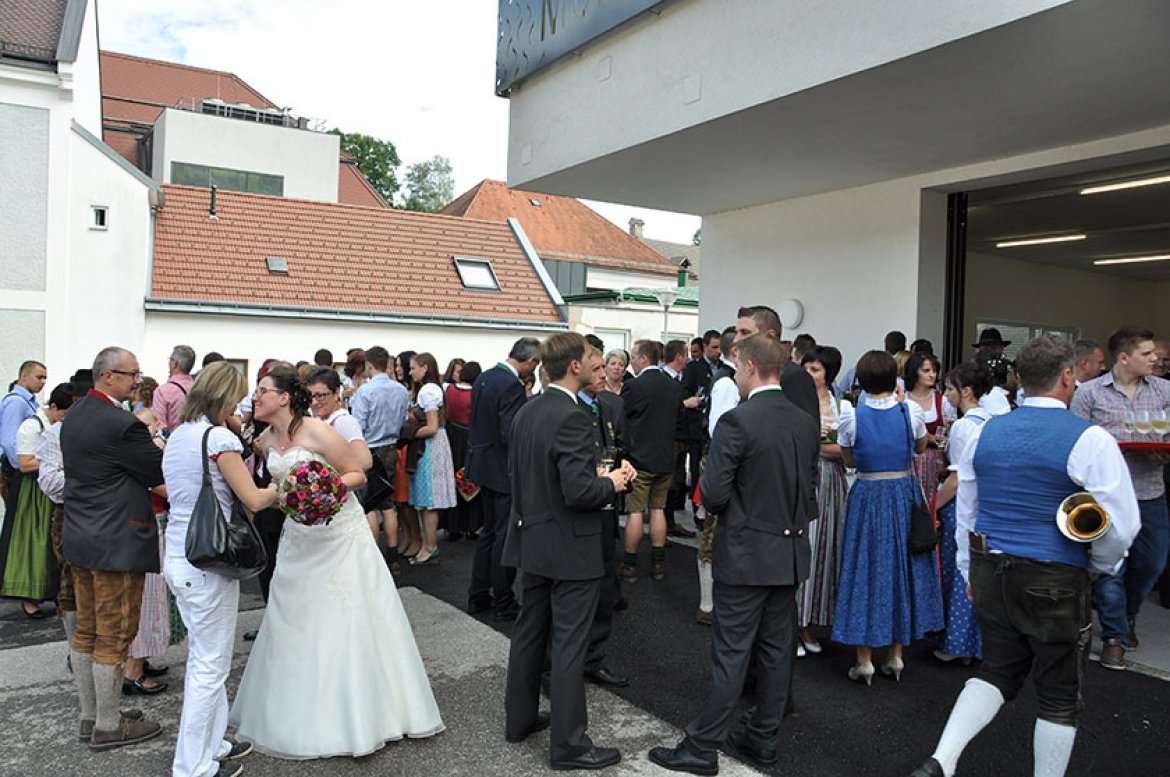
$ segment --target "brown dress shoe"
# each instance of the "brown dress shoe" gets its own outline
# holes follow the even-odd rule
[[[1102,647],[1100,659],[1100,665],[1104,668],[1116,671],[1121,671],[1125,670],[1126,666],[1124,659],[1125,648],[1119,639],[1114,638],[1105,641]]]
[[[656,563],[652,565],[651,573],[654,580],[663,580],[666,576],[666,565],[663,563]]]
[[[119,726],[111,731],[105,731],[94,728],[90,741],[90,750],[104,750],[135,743],[150,739],[160,734],[162,729],[159,723],[145,719],[132,719],[125,717],[121,717]]]
[[[701,624],[707,625],[711,625],[713,621],[713,611],[706,611],[699,609],[696,614],[696,621]]]
[[[632,583],[637,580],[637,573],[635,567],[623,564],[619,567],[618,574],[622,582]]]

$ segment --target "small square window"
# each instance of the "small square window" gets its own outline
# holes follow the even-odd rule
[[[90,229],[99,230],[108,230],[108,206],[91,206],[91,220]]]
[[[499,290],[499,284],[489,260],[456,256],[452,259],[458,272],[464,288],[482,290]]]

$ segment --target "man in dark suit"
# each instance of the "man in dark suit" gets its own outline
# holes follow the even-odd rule
[[[683,405],[676,417],[673,477],[666,502],[667,535],[687,538],[694,537],[695,531],[675,522],[675,512],[685,509],[687,493],[687,462],[690,457],[692,471],[697,472],[702,453],[701,421],[692,427],[690,413],[699,411],[702,399],[684,383],[684,375],[687,364],[687,343],[679,338],[665,343],[662,367],[664,374],[683,385]]]
[[[497,620],[513,620],[519,611],[512,589],[515,573],[501,563],[511,509],[511,488],[508,475],[509,440],[513,420],[526,398],[523,380],[536,370],[540,345],[536,338],[521,338],[515,342],[507,359],[482,373],[473,385],[465,472],[468,479],[479,486],[483,523],[477,543],[469,589],[468,611],[473,614],[491,608]]]
[[[819,400],[813,380],[801,366],[787,360],[780,377],[780,385],[785,395],[791,402],[804,411],[819,424],[820,417]],[[765,306],[748,306],[739,309],[736,326],[737,332],[737,341],[755,334],[766,334],[779,340],[782,333],[782,326],[778,315],[772,308]]]
[[[603,522],[602,511],[636,474],[627,463],[604,474],[596,466],[594,432],[588,416],[578,405],[578,392],[592,380],[585,363],[588,346],[581,334],[565,332],[549,337],[539,353],[552,381],[545,393],[523,407],[516,417],[509,445],[509,466],[514,504],[503,562],[524,572],[521,610],[512,635],[506,685],[506,740],[515,743],[551,724],[550,753],[552,769],[602,768],[620,761],[618,750],[594,747],[588,735],[583,673],[589,630],[597,604],[603,569],[601,535]],[[539,714],[540,680],[546,649],[551,657],[551,716]]]
[[[675,433],[678,416],[683,406],[683,390],[681,384],[667,376],[658,366],[661,356],[661,348],[657,342],[649,340],[635,341],[631,354],[631,363],[637,377],[624,383],[621,394],[625,404],[628,433],[627,458],[639,473],[627,501],[628,513],[625,536],[625,552],[619,574],[626,583],[636,581],[637,550],[643,536],[643,515],[650,513],[651,567],[653,579],[659,580],[665,577],[665,549],[667,532],[666,501],[674,470]]]
[[[685,398],[699,397],[695,407],[688,407],[682,411],[680,425],[682,432],[679,438],[685,441],[690,477],[685,485],[684,504],[689,501],[698,480],[702,458],[708,439],[705,408],[713,369],[720,361],[720,334],[718,330],[711,329],[706,331],[701,339],[702,347],[701,355],[687,363],[683,371],[681,380]]]
[[[162,485],[162,452],[152,441],[148,428],[122,405],[142,381],[136,356],[125,349],[110,347],[99,352],[93,367],[95,388],[71,407],[59,433],[65,480],[62,538],[64,557],[72,567],[78,618],[71,645],[71,664],[80,699],[80,735],[89,738],[91,748],[99,750],[139,742],[162,732],[159,723],[120,713],[121,672],[129,646],[136,635],[146,572],[160,572],[158,530],[148,490]]]
[[[794,659],[795,592],[809,572],[810,549],[806,534],[811,496],[814,492],[813,468],[819,452],[819,425],[792,404],[780,389],[779,378],[788,354],[775,338],[754,336],[738,342],[736,381],[744,401],[719,419],[700,486],[703,505],[719,515],[713,552],[715,618],[711,659],[713,683],[701,712],[686,728],[686,736],[675,748],[659,747],[650,750],[650,760],[668,769],[714,775],[718,770],[718,750],[726,744],[748,760],[766,768],[777,762],[776,739],[787,699]],[[757,704],[745,729],[727,738],[754,648],[758,662]]]

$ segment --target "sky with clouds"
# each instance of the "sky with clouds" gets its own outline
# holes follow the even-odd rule
[[[454,169],[457,195],[485,178],[505,179],[509,105],[493,93],[497,3],[491,0],[178,0],[169,4],[150,0],[98,0],[100,46],[108,50],[232,72],[277,104],[292,108],[292,112],[350,132],[361,132],[394,142],[404,166],[442,154],[450,159]],[[589,203],[608,218],[626,229],[630,217],[644,218],[646,236],[687,243],[700,223],[696,217],[625,206]]]

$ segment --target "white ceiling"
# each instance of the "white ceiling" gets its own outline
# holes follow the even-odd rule
[[[707,214],[1015,155],[1170,124],[1170,93],[1166,89],[1170,52],[1165,36],[1170,28],[1170,3],[1165,0],[1078,0],[915,56],[730,115],[525,183],[525,188],[688,213]]]

